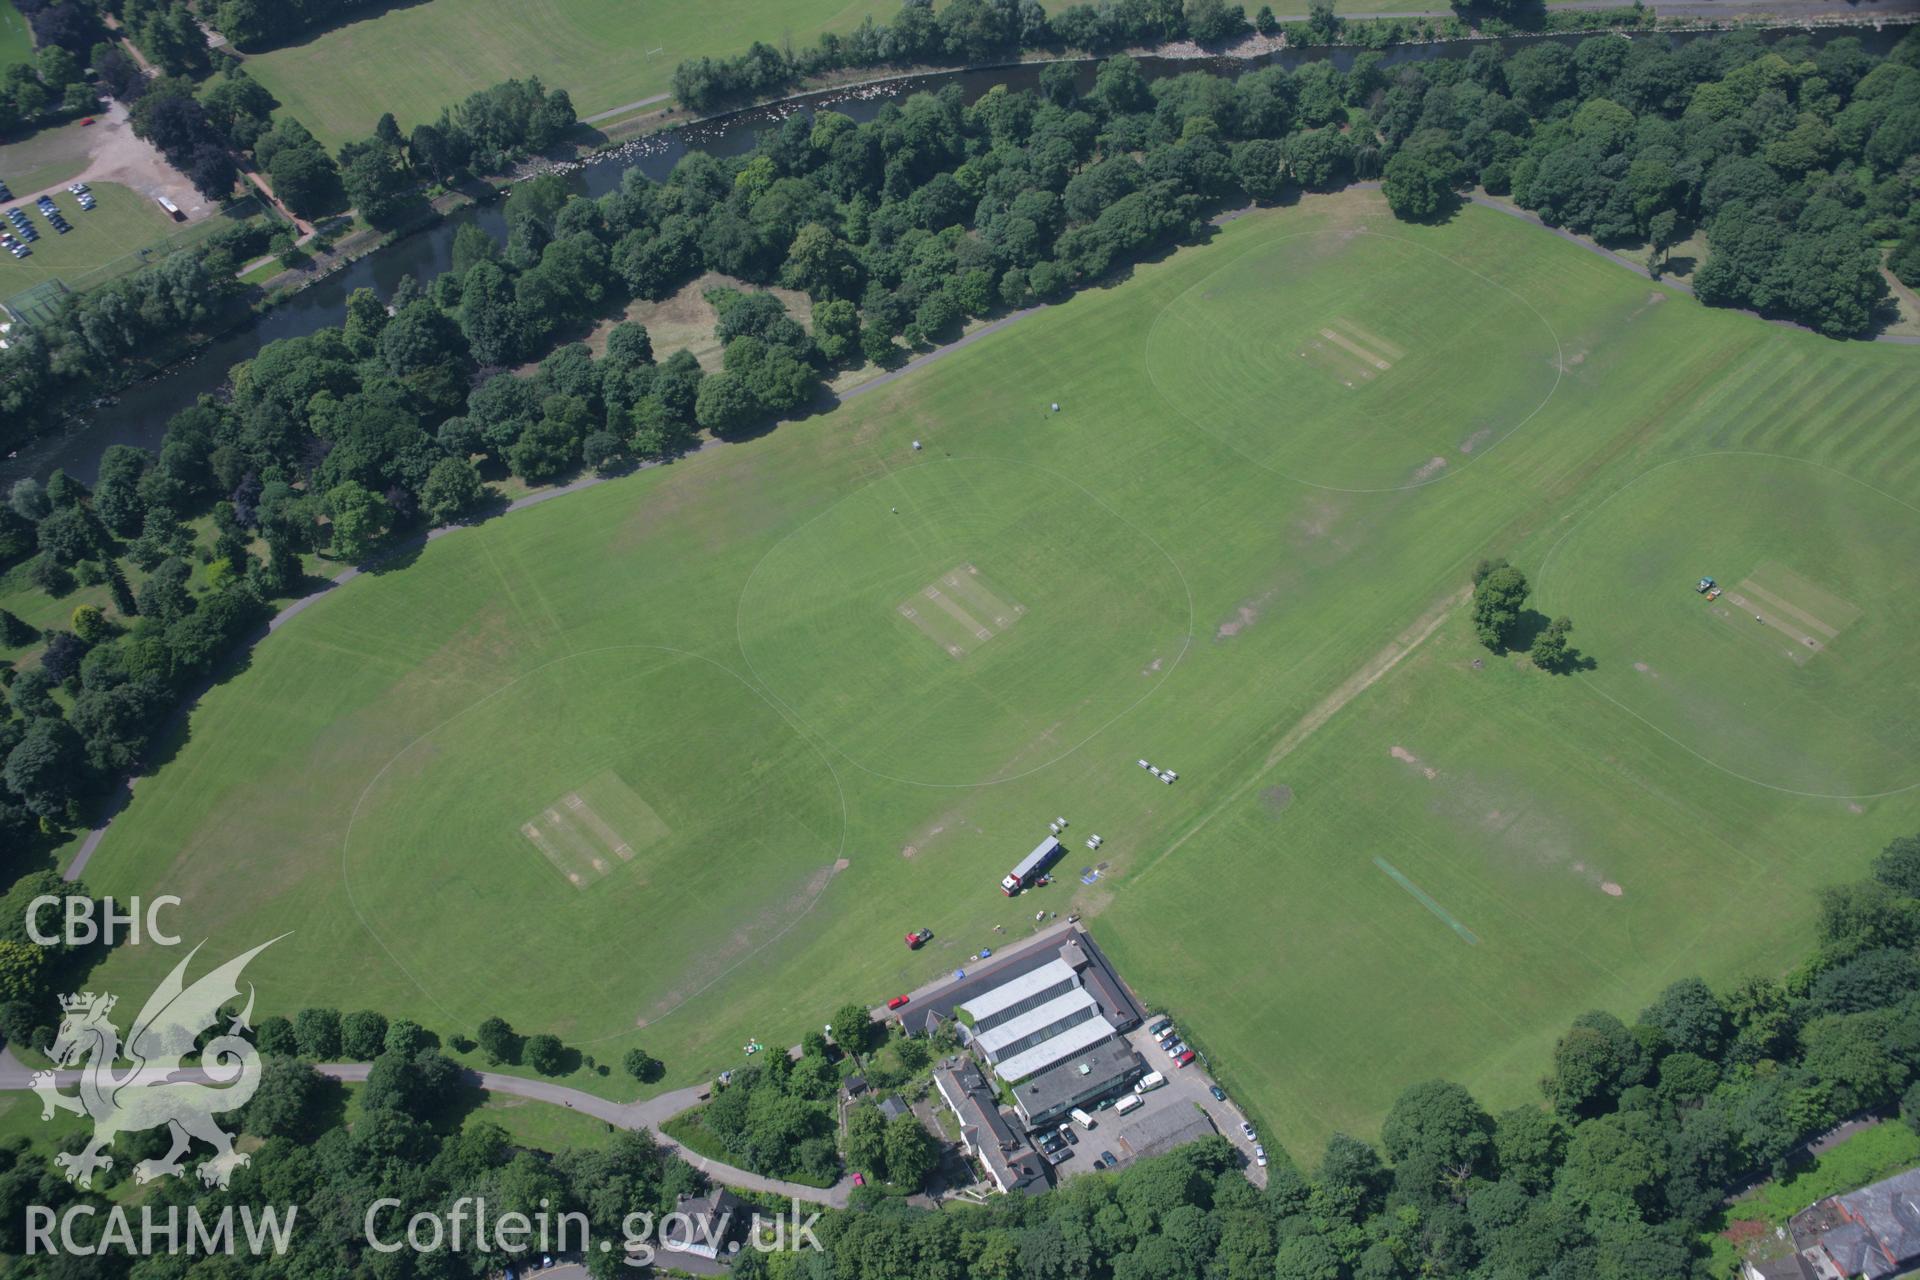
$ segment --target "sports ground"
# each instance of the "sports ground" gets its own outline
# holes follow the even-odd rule
[[[1920,487],[1912,349],[1831,341],[1697,305],[1528,224],[1471,206],[1440,227],[1395,223],[1376,194],[1356,192],[1260,213],[821,416],[434,541],[403,569],[367,575],[315,603],[198,706],[187,738],[109,830],[85,876],[94,891],[181,894],[188,933],[229,954],[293,929],[250,969],[267,1012],[318,1002],[412,1016],[447,1035],[499,1013],[523,1031],[554,1031],[605,1063],[639,1043],[666,1062],[670,1087],[740,1063],[743,1042],[790,1043],[847,999],[885,999],[1076,906],[1143,997],[1180,1017],[1269,1135],[1305,1157],[1335,1128],[1367,1134],[1407,1083],[1444,1074],[1498,1107],[1527,1100],[1566,1021],[1596,1005],[1629,1014],[1681,975],[1721,981],[1792,965],[1810,940],[1815,888],[1855,873],[1890,835],[1920,826],[1920,690],[1900,664],[1914,626]],[[1542,608],[1571,615],[1591,669],[1552,678],[1476,645],[1461,607],[1474,561],[1504,554],[1538,582]],[[1060,882],[1009,901],[996,882],[1057,815],[1071,819]],[[174,956],[123,947],[94,980],[111,991],[159,978]],[[1181,773],[1165,787],[1134,764],[1142,756]],[[936,939],[910,954],[901,933],[925,925]]]
[[[118,184],[101,182],[91,185],[98,202],[93,210],[83,212],[72,194],[62,191],[52,196],[73,229],[61,236],[31,204],[20,205],[40,234],[28,258],[0,257],[0,298],[58,279],[77,291],[139,268],[138,248],[151,245],[163,253],[167,242],[182,239],[179,227],[150,199]]]

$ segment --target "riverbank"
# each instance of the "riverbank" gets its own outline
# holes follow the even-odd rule
[[[751,151],[761,132],[800,110],[834,109],[860,121],[871,120],[886,103],[956,83],[970,101],[997,85],[1036,88],[1042,68],[1059,61],[1072,64],[1081,90],[1091,88],[1098,59],[1047,57],[957,71],[899,71],[799,91],[774,103],[691,118],[676,108],[632,103],[650,124],[623,142],[590,123],[568,150],[435,198],[430,215],[408,229],[370,239],[358,234],[314,265],[268,277],[260,293],[206,334],[151,353],[106,390],[77,397],[61,429],[45,431],[0,463],[0,485],[25,475],[45,476],[58,466],[84,482],[91,482],[103,451],[116,443],[157,450],[167,420],[203,395],[221,395],[228,370],[273,341],[306,335],[341,320],[350,293],[365,286],[387,297],[405,275],[424,282],[450,267],[452,238],[461,225],[474,224],[499,240],[507,231],[498,188],[543,171],[567,174],[577,195],[596,196],[616,188],[627,167],[662,181],[682,156],[694,150],[725,157]],[[1365,50],[1357,46],[1264,50],[1248,45],[1249,57],[1189,57],[1190,48],[1168,46],[1175,56],[1142,55],[1141,72],[1150,81],[1202,67],[1230,75],[1266,65],[1290,66],[1324,60],[1348,69]],[[1404,44],[1382,51],[1384,67],[1466,55],[1488,44],[1513,44],[1518,39],[1578,43],[1578,33]],[[1920,0],[1865,1],[1845,29],[1861,31],[1870,44],[1891,44],[1893,32],[1874,37],[1866,28],[1920,22]],[[1621,32],[1629,39],[1708,38],[1705,32],[1656,31]],[[1770,3],[1823,3],[1819,0],[1766,0]]]
[[[1141,60],[1258,65],[1288,54],[1322,57],[1408,47],[1555,39],[1616,32],[1637,34],[1699,34],[1746,29],[1763,30],[1866,26],[1920,22],[1920,0],[1749,0],[1730,6],[1723,0],[1680,0],[1655,6],[1617,0],[1562,0],[1548,4],[1539,27],[1524,27],[1491,17],[1470,23],[1451,7],[1365,14],[1341,18],[1333,40],[1296,40],[1297,28],[1311,20],[1310,14],[1275,15],[1276,29],[1267,34],[1252,30],[1232,42],[1208,46],[1189,39],[1094,53],[1032,48],[988,62],[963,65],[889,66],[878,76],[874,67],[849,67],[799,79],[775,96],[734,103],[694,119],[672,119],[677,109],[669,105],[632,118],[625,114],[663,101],[666,94],[602,113],[583,122],[623,131],[609,146],[646,130],[642,124],[628,130],[629,119],[663,121],[662,127],[698,127],[748,112],[823,105],[810,100],[827,95],[878,89],[918,80],[1063,63],[1092,65],[1120,53]]]

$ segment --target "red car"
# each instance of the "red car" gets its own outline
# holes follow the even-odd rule
[[[933,936],[931,929],[921,928],[905,935],[904,940],[907,947],[911,950],[916,950]]]
[[[1182,1068],[1188,1065],[1195,1060],[1196,1054],[1194,1050],[1189,1049],[1182,1053],[1176,1061],[1177,1065]]]
[[[853,1186],[860,1187],[866,1185],[863,1173],[855,1171],[852,1176]]]
[[[908,1004],[911,996],[904,994],[892,998],[887,1004],[888,1010],[896,1010]]]
[[[89,116],[84,118],[79,122],[82,127],[92,126],[95,122],[94,118]]]

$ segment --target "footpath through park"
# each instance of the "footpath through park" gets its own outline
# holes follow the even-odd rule
[[[706,1174],[710,1180],[739,1189],[841,1208],[849,1203],[852,1184],[850,1174],[827,1188],[766,1177],[713,1160],[690,1150],[664,1132],[664,1122],[706,1100],[709,1086],[700,1085],[669,1091],[641,1101],[622,1104],[556,1083],[500,1073],[466,1070],[466,1082],[486,1091],[567,1107],[623,1130],[650,1130],[660,1146]],[[0,1091],[19,1092],[31,1090],[40,1074],[20,1061],[9,1047],[0,1049]],[[372,1064],[364,1063],[317,1064],[314,1069],[321,1075],[347,1084],[367,1081]],[[170,1079],[215,1084],[197,1067],[171,1073]],[[73,1087],[83,1073],[77,1069],[52,1072],[55,1085]]]

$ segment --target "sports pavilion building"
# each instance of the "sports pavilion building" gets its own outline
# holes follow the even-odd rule
[[[1123,1036],[1142,1022],[1145,1014],[1086,931],[1075,927],[1055,946],[1040,946],[981,975],[952,983],[901,1020],[910,1032],[929,1033],[949,1021],[976,1058],[983,1084],[987,1072],[1011,1093],[1019,1120],[1029,1132],[1057,1124],[1075,1108],[1091,1105],[1130,1086],[1148,1069]],[[954,1096],[946,1099],[960,1113]]]

